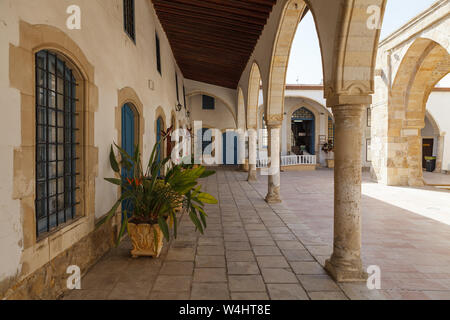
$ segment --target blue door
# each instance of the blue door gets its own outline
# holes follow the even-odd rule
[[[162,136],[161,132],[163,129],[163,122],[161,118],[159,117],[157,120],[157,129],[156,127],[157,133],[156,138],[157,142],[160,142],[162,138]],[[158,164],[162,159],[163,158],[162,153],[163,143],[161,142],[162,143],[158,145],[157,152],[157,158]]]
[[[234,132],[225,132],[222,137],[223,145],[223,164],[228,165],[237,165],[238,163],[238,137],[236,133]]]
[[[132,108],[129,104],[125,104],[122,108],[122,136],[121,134],[122,145],[121,147],[131,156],[133,156],[135,149],[135,116],[134,112]],[[130,201],[122,202],[122,211],[127,211],[129,217],[133,209],[133,205]],[[132,170],[122,169],[121,175],[123,179],[132,178],[133,174]]]

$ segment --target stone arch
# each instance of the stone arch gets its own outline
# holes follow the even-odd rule
[[[374,93],[374,80],[376,60],[381,27],[387,0],[376,0],[369,2],[362,0],[353,0],[343,2],[341,15],[338,24],[333,53],[332,56],[332,66],[331,76],[325,81],[325,93],[326,97],[331,99],[329,105],[334,105],[339,104],[333,98],[340,95],[361,96]],[[368,24],[372,20],[370,10],[371,6],[379,9],[378,16],[374,16],[373,27],[369,27]],[[329,59],[330,52],[327,53]],[[372,99],[368,99],[369,104]]]
[[[238,92],[237,111],[237,128],[240,129],[245,129],[246,125],[246,119],[245,115],[246,113],[245,100],[243,92],[241,87],[238,87]]]
[[[248,86],[247,107],[246,113],[247,115],[247,129],[257,129],[257,121],[259,102],[260,89],[261,77],[260,69],[257,62],[255,61],[252,66],[250,74]]]
[[[233,118],[235,125],[237,125],[238,120],[235,113],[233,109],[225,100],[218,96],[205,91],[200,90],[196,90],[186,94],[187,99],[188,98],[191,98],[197,95],[207,95],[214,98],[224,104],[229,112],[230,112]]]
[[[387,184],[396,185],[423,186],[421,139],[420,131],[425,125],[426,104],[432,90],[438,82],[450,72],[450,56],[447,50],[435,41],[425,38],[417,38],[409,48],[401,62],[392,86],[388,106],[388,146],[387,169]]]
[[[429,118],[428,119],[432,125],[434,130],[434,133],[437,135],[441,135],[442,133],[442,132],[438,123],[435,119],[435,118],[427,109],[425,113],[425,118]]]
[[[279,27],[273,45],[269,73],[268,87],[266,95],[267,95],[265,107],[266,122],[275,121],[281,122],[283,118],[284,108],[284,99],[286,84],[286,76],[292,44],[299,24],[303,16],[307,12],[307,7],[305,2],[301,0],[290,0],[285,6],[282,15]]]

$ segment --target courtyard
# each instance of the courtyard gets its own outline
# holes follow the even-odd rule
[[[275,300],[366,299],[376,300],[393,299],[450,299],[450,191],[434,186],[420,188],[383,186],[372,182],[367,172],[363,173],[362,194],[362,257],[364,268],[373,265],[379,266],[381,271],[381,290],[369,290],[365,283],[336,283],[324,271],[323,266],[332,253],[333,233],[333,171],[328,169],[306,172],[281,172],[281,190],[282,204],[268,204],[263,200],[267,190],[266,177],[259,176],[256,183],[247,183],[247,173],[228,168],[218,168],[216,174],[203,181],[206,191],[217,197],[219,205],[207,205],[208,227],[203,236],[196,232],[186,217],[182,218],[177,239],[166,245],[159,259],[146,258],[132,259],[130,255],[131,243],[125,239],[118,248],[113,249],[88,271],[81,281],[81,289],[67,293],[63,299],[188,300],[258,300],[271,299]],[[424,174],[428,184],[450,185],[450,175]]]

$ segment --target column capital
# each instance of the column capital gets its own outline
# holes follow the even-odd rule
[[[345,106],[351,106],[360,105],[367,106],[372,104],[372,96],[370,95],[352,95],[336,94],[332,94],[327,97],[327,107],[336,108],[334,107]]]
[[[367,106],[362,104],[348,104],[346,105],[336,105],[331,107],[334,117],[346,117],[359,116],[363,113]]]
[[[267,129],[269,130],[276,129],[280,129],[282,127],[282,123],[271,123],[267,124]]]
[[[281,129],[283,118],[284,118],[282,114],[275,114],[273,115],[268,115],[265,120],[266,124],[268,128],[275,128],[280,127]]]

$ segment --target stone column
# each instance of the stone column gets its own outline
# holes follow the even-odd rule
[[[270,157],[270,166],[267,172],[268,176],[268,193],[265,199],[267,203],[281,203],[280,192],[280,139],[281,123],[267,123],[268,137],[268,154]]]
[[[325,268],[335,280],[344,282],[355,281],[361,281],[367,278],[367,274],[363,270],[360,253],[361,249],[361,187],[362,165],[361,161],[363,128],[362,123],[362,116],[366,107],[362,104],[343,104],[331,107],[335,118],[335,141],[334,198],[334,233],[333,254],[326,262]]]
[[[249,148],[248,153],[249,157],[248,170],[248,180],[246,181],[252,182],[256,182],[257,180],[256,164],[257,154],[256,156],[257,150],[257,134],[255,129],[249,129],[248,134],[249,141],[248,148]]]

